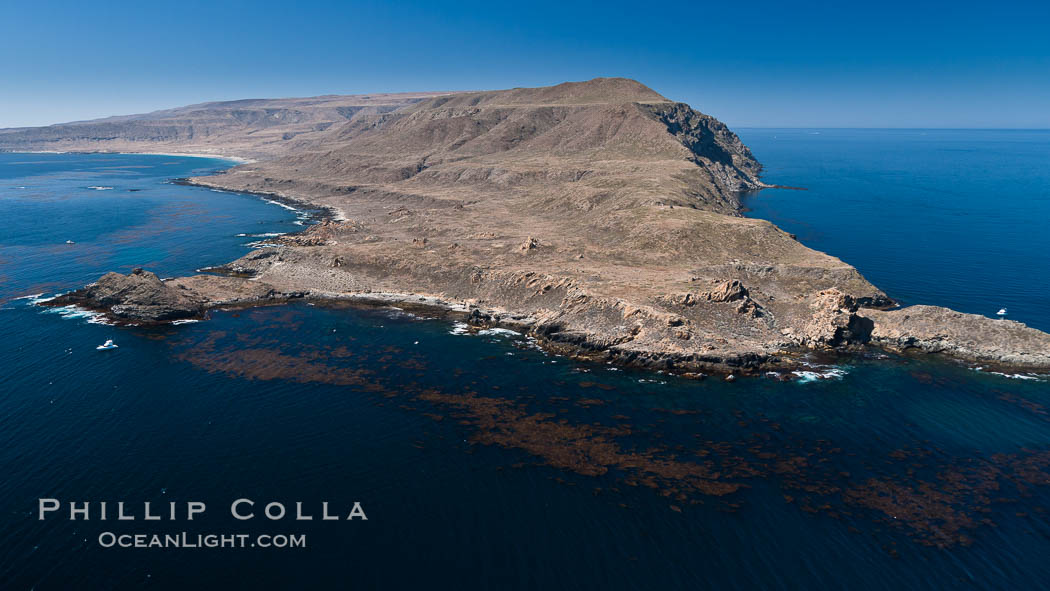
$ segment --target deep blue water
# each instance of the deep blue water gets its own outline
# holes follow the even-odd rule
[[[993,316],[1000,308],[1007,307],[1011,318],[1050,331],[1050,130],[942,130],[744,129],[739,134],[765,168],[763,178],[767,183],[806,188],[804,192],[779,189],[761,191],[746,202],[752,216],[771,220],[812,248],[830,253],[857,267],[867,278],[901,303],[941,305],[966,312]]]
[[[157,156],[0,155],[0,276],[0,579],[4,588],[455,588],[891,589],[1041,588],[1050,572],[1050,413],[1050,383],[978,373],[948,361],[897,358],[841,360],[842,378],[807,382],[756,379],[696,381],[549,356],[516,334],[461,334],[454,319],[432,313],[300,304],[215,313],[206,322],[159,328],[117,328],[46,310],[16,296],[69,290],[109,270],[145,266],[169,276],[230,260],[247,251],[252,234],[295,231],[302,216],[254,197],[169,184],[167,180],[223,166],[217,161]],[[841,149],[822,151],[807,136],[782,149],[771,137],[744,135],[777,183],[809,186],[810,192],[766,191],[751,202],[756,215],[765,202],[793,212],[786,199],[820,199],[819,186],[838,186],[824,167],[880,175],[878,155],[889,140],[860,132],[851,141],[851,162]],[[928,245],[894,276],[856,225],[845,237],[825,204],[800,239],[849,261],[896,298],[984,310],[983,290],[942,290],[929,275],[908,278],[923,258],[961,259]],[[104,533],[306,534],[306,549],[102,549],[97,538]],[[227,512],[231,500],[280,501],[318,517],[323,500],[345,515],[354,501],[362,502],[368,521],[235,521]],[[70,521],[59,514],[35,519],[40,496],[70,501],[127,501],[138,521]],[[207,512],[193,521],[141,521],[141,502],[206,501]],[[999,179],[1000,189],[1037,210],[1046,195],[1026,177]],[[1029,267],[1012,284],[1047,280]],[[101,353],[93,348],[109,337],[121,348]],[[930,227],[946,224],[933,209],[926,214]],[[1018,318],[1035,305],[1009,303]],[[966,302],[940,301],[945,292]]]

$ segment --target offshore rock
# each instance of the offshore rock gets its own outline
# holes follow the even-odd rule
[[[110,271],[96,282],[82,289],[57,297],[49,303],[56,305],[76,305],[90,309],[106,311],[115,318],[133,322],[155,323],[202,317],[205,307],[204,300],[189,290],[173,283],[160,280],[154,273],[138,268],[126,275]]]

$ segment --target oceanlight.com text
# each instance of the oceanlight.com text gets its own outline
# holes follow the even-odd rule
[[[305,548],[307,543],[305,534],[192,534],[185,532],[174,534],[119,534],[112,532],[102,532],[98,537],[98,544],[104,548],[183,548],[187,549],[204,548]]]

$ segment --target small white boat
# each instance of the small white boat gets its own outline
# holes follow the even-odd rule
[[[64,243],[69,244],[75,244],[75,242],[71,240],[68,240]]]
[[[998,316],[1003,316],[1007,315],[1007,309],[1005,308],[1001,308],[997,313]]]
[[[96,347],[97,350],[105,350],[118,348],[118,346],[110,339],[103,344]]]

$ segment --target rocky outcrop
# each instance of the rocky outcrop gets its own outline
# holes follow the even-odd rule
[[[138,324],[158,324],[181,320],[203,318],[207,310],[218,307],[238,307],[279,303],[308,296],[309,291],[293,289],[280,290],[268,283],[234,276],[200,275],[162,280],[150,271],[135,269],[128,276],[110,271],[96,282],[78,290],[61,295],[42,304],[49,306],[64,306],[71,305],[102,312],[117,323]],[[274,249],[263,249],[252,253],[263,259],[273,257]],[[242,274],[251,275],[253,270],[245,267]],[[215,270],[231,273],[228,269],[220,268]]]
[[[205,309],[205,300],[189,290],[174,283],[161,281],[154,273],[136,268],[132,273],[125,275],[113,272],[107,273],[96,282],[82,289],[58,297],[51,301],[52,305],[76,305],[95,310],[103,310],[118,319],[136,323],[157,323],[202,317]]]
[[[813,313],[809,321],[797,335],[799,343],[810,348],[833,348],[867,343],[871,339],[872,321],[858,314],[859,307],[855,298],[836,289],[828,289],[820,292],[813,297],[810,304]]]
[[[330,219],[325,219],[319,223],[311,226],[302,232],[295,234],[279,236],[275,238],[272,242],[288,245],[297,246],[320,246],[332,243],[335,231],[343,225]]]
[[[1050,335],[1015,321],[962,313],[936,306],[911,306],[901,309],[888,311],[864,309],[860,313],[872,322],[871,343],[893,350],[943,354],[978,363],[1025,370],[1050,368]]]
[[[737,303],[734,307],[735,312],[757,318],[763,314],[763,309],[756,301],[751,298],[748,290],[740,280],[728,280],[719,283],[713,290],[701,292],[695,296],[691,293],[683,294],[677,298],[676,302],[686,306],[692,306],[699,302],[726,303]]]
[[[744,299],[749,297],[749,292],[739,280],[730,280],[722,283],[712,290],[700,293],[700,298],[708,301],[717,302],[731,302]]]

